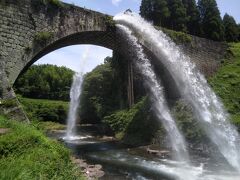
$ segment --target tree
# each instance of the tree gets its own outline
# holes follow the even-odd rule
[[[65,67],[59,67],[54,65],[50,65],[46,64],[48,65],[34,65],[28,69],[28,71],[20,77],[19,77],[14,86],[14,89],[15,87],[17,93],[29,98],[49,99],[62,100],[69,100],[69,93],[74,72],[71,70]]]
[[[203,37],[218,41],[220,41],[224,40],[224,28],[223,24],[217,4],[215,0],[198,0],[198,6],[200,14],[201,21],[201,25],[203,32]]]
[[[119,108],[119,98],[117,94],[119,86],[119,83],[114,75],[114,71],[111,65],[111,58],[107,57],[104,64],[99,65],[90,72],[85,75],[82,87],[82,91],[80,105],[80,116],[82,122],[95,123],[99,123],[102,118],[115,110]]]
[[[154,25],[161,26],[166,26],[168,18],[170,17],[170,13],[168,7],[167,1],[165,0],[154,0],[153,3],[153,19]]]
[[[182,1],[186,9],[187,17],[188,17],[187,28],[189,33],[193,35],[199,35],[201,34],[200,23],[200,14],[196,4],[196,1],[194,0],[184,0]]]
[[[142,0],[140,8],[140,15],[147,20],[152,21],[153,19],[153,5],[152,0]]]
[[[239,33],[238,37],[238,41],[240,41],[240,24],[238,24],[238,35]]]
[[[146,19],[146,20],[151,21],[152,21],[154,25],[159,26],[165,26],[168,19],[170,15],[170,12],[169,12],[167,0],[142,0],[142,2],[140,8],[140,15]]]
[[[188,20],[186,12],[186,8],[184,6],[182,2],[182,0],[168,0],[168,6],[170,13],[170,18],[169,20],[170,24],[168,24],[168,27],[174,30],[186,32],[187,30],[186,24]]]
[[[238,41],[239,32],[238,31],[238,27],[233,17],[229,15],[227,13],[224,15],[223,22],[225,30],[225,40],[229,42],[234,42]]]

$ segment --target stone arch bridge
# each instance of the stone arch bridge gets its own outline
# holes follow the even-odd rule
[[[94,11],[68,4],[63,3],[59,4],[54,4],[49,1],[35,0],[0,0],[0,112],[4,113],[19,119],[27,119],[20,107],[14,93],[12,87],[19,75],[40,58],[46,54],[62,47],[78,44],[90,44],[105,47],[117,52],[127,58],[127,54],[123,43],[115,31],[114,25],[111,16]],[[206,74],[210,71],[215,70],[223,56],[225,45],[205,39],[195,37],[191,37],[191,42],[181,44],[186,53],[190,55],[192,58]]]

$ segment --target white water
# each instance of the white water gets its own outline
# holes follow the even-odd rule
[[[75,129],[77,117],[78,108],[80,103],[80,97],[82,89],[83,75],[82,73],[75,73],[74,78],[73,76],[73,81],[70,92],[70,96],[71,102],[70,100],[70,105],[68,113],[67,124],[67,130],[66,135],[64,139],[67,140],[71,140],[78,139],[78,136],[76,136],[76,129]]]
[[[178,161],[188,162],[189,161],[189,157],[187,149],[185,143],[184,139],[178,129],[172,116],[171,115],[164,96],[164,90],[156,76],[151,66],[150,61],[146,58],[142,47],[138,42],[137,37],[133,36],[131,30],[126,27],[121,25],[117,25],[117,27],[120,31],[120,32],[123,36],[123,37],[127,38],[126,40],[129,46],[129,48],[128,48],[136,60],[133,61],[140,72],[144,78],[146,87],[149,89],[152,102],[153,102],[153,107],[157,116],[159,120],[161,120],[163,125],[166,130],[170,140],[171,146],[172,146],[175,157]],[[129,49],[133,49],[132,51]]]
[[[189,101],[195,110],[195,114],[207,134],[212,141],[218,148],[221,153],[232,167],[240,173],[240,158],[239,135],[236,129],[229,121],[229,115],[224,109],[223,105],[209,86],[203,75],[197,70],[195,65],[191,62],[189,57],[184,54],[163,32],[157,30],[149,23],[136,14],[130,13],[126,13],[124,14],[120,14],[114,17],[114,20],[119,24],[126,26],[132,30],[143,44],[152,51],[170,72],[175,81],[182,96]]]

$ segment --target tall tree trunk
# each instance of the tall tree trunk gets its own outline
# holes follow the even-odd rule
[[[129,107],[133,107],[132,106],[134,103],[134,92],[133,77],[133,67],[131,61],[128,61],[128,89],[127,87],[128,94],[127,92],[128,96],[128,99]]]

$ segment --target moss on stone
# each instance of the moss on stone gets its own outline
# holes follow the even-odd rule
[[[41,0],[41,2],[45,5],[50,5],[48,4],[53,5],[57,7],[63,7],[63,3],[59,0]]]
[[[112,16],[106,16],[104,20],[105,22],[105,24],[107,28],[107,30],[114,31],[116,29],[116,25],[115,21],[114,21]]]
[[[42,44],[46,43],[47,42],[53,37],[53,33],[52,32],[42,31],[44,32],[40,32],[36,33],[35,38],[36,41]]]
[[[3,100],[0,102],[0,106],[4,107],[5,108],[17,107],[18,106],[17,101],[14,97],[13,99],[9,99]]]
[[[188,34],[183,32],[180,32],[168,29],[160,27],[155,27],[156,29],[161,30],[166,34],[177,44],[187,44],[192,42],[192,38],[191,35]]]

